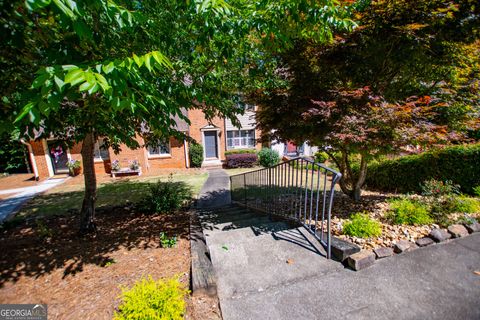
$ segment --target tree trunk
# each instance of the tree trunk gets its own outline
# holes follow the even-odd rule
[[[361,157],[361,161],[358,175],[357,179],[354,183],[353,194],[353,198],[355,201],[359,201],[361,197],[361,190],[365,182],[367,171],[367,162],[364,155],[362,153]]]
[[[351,163],[348,158],[349,154],[345,149],[341,151],[342,154],[340,158],[333,157],[333,154],[329,153],[330,158],[336,163],[342,176],[339,182],[339,185],[343,193],[350,197],[355,201],[359,201],[361,197],[361,190],[365,182],[367,171],[367,162],[364,155],[361,153],[361,161],[359,170],[358,175],[354,175],[351,167]]]
[[[81,211],[81,216],[80,233],[85,234],[93,232],[96,232],[96,227],[94,219],[95,215],[96,189],[97,189],[95,172],[94,167],[94,146],[95,142],[94,133],[92,132],[87,134],[83,142],[82,148],[81,152],[84,176],[85,190]]]

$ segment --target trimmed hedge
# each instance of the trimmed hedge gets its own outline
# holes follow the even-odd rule
[[[192,143],[189,148],[189,152],[190,162],[191,167],[201,167],[203,160],[203,146],[197,143]]]
[[[393,160],[388,160],[371,164],[368,169],[366,183],[367,188],[376,190],[400,192],[402,193],[413,192],[422,192],[421,186],[423,182],[432,179],[443,181],[449,180],[454,184],[460,185],[461,191],[469,194],[473,194],[474,188],[480,184],[480,144],[473,144],[450,147],[443,149],[427,152],[417,155],[406,156]]]
[[[235,154],[227,155],[226,158],[226,164],[228,168],[248,168],[253,167],[257,163],[258,159],[257,155],[253,153],[245,153],[241,154]]]
[[[229,155],[238,154],[251,154],[256,153],[256,150],[254,149],[233,149],[235,150],[231,150],[225,151],[225,156]]]

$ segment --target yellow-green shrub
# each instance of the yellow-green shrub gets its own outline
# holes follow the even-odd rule
[[[122,302],[114,316],[115,320],[137,320],[151,319],[172,320],[183,319],[185,311],[185,297],[188,292],[181,284],[177,278],[154,281],[150,275],[148,278],[143,278],[139,281],[131,288],[122,288],[122,295],[121,293]]]
[[[456,198],[455,209],[456,212],[465,213],[480,213],[480,199],[463,196],[460,196]]]
[[[366,238],[380,236],[382,232],[380,223],[373,219],[369,218],[368,214],[364,213],[357,213],[352,215],[350,221],[346,223],[343,228],[344,234],[348,235],[362,238]]]
[[[390,201],[390,209],[388,217],[396,224],[421,225],[433,223],[434,219],[430,215],[428,206],[422,203],[416,201],[412,201],[408,199],[395,199]]]

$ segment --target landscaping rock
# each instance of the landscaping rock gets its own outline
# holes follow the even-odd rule
[[[374,249],[374,253],[375,253],[377,259],[380,259],[388,257],[393,255],[394,253],[392,248],[388,247],[382,247]]]
[[[431,238],[427,237],[424,237],[417,240],[416,243],[419,247],[424,247],[433,244],[434,242]]]
[[[372,265],[375,261],[375,254],[372,252],[365,250],[363,250],[359,252],[351,255],[347,259],[349,267],[356,271],[358,271],[368,267]]]
[[[456,224],[448,227],[448,231],[452,236],[453,238],[457,238],[466,236],[469,234],[467,229],[462,225],[458,224]]]
[[[475,221],[474,223],[470,224],[465,224],[465,226],[469,233],[480,232],[480,223],[479,223]]]
[[[451,238],[451,234],[445,230],[443,229],[434,229],[430,232],[429,236],[436,242],[441,242]]]
[[[394,252],[397,253],[402,253],[410,249],[412,243],[406,240],[399,240],[394,246]]]

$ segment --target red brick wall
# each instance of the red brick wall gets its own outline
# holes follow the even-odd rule
[[[203,111],[199,109],[193,109],[188,111],[188,116],[191,122],[190,130],[189,132],[190,136],[203,146],[203,134],[201,130],[204,127],[211,124],[219,128],[219,155],[221,160],[225,159],[226,142],[225,131],[225,123],[224,119],[219,117],[215,117],[210,123],[206,120]]]
[[[129,149],[126,145],[122,144],[120,146],[121,151],[117,155],[110,148],[110,159],[113,163],[114,160],[119,160],[122,168],[126,168],[129,167],[131,161],[136,160],[138,161],[142,169],[143,170],[147,170],[147,166],[148,162],[147,157],[147,153],[145,148],[141,147],[137,149]],[[137,140],[141,146],[145,145],[144,144],[144,139],[138,136]]]
[[[161,168],[159,169],[172,168],[184,168],[186,167],[184,143],[174,138],[170,138],[170,156],[163,157],[158,157],[152,156],[148,157],[149,169],[156,169]]]

